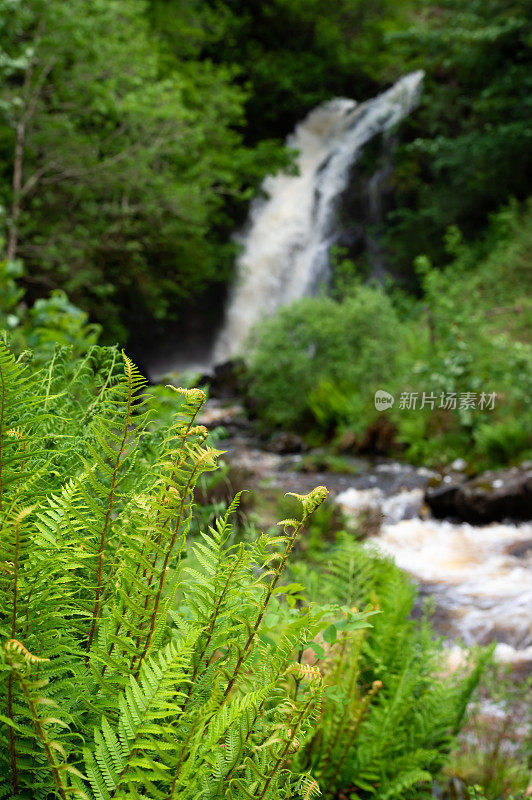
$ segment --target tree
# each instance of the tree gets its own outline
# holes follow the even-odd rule
[[[57,0],[53,4],[40,0],[1,0],[0,46],[4,85],[1,97],[0,164],[5,180],[0,201],[6,205],[7,257],[26,261],[29,285],[36,296],[51,288],[64,288],[113,334],[124,335],[117,306],[126,307],[129,320],[140,314],[162,317],[179,301],[198,291],[207,281],[227,276],[230,247],[220,247],[217,227],[224,227],[224,198],[239,195],[246,189],[245,180],[254,169],[251,154],[242,146],[239,131],[245,92],[234,83],[234,70],[223,65],[175,63],[161,78],[157,42],[151,37],[142,0]]]
[[[532,168],[530,116],[531,76],[530,22],[532,7],[530,0],[472,0],[466,4],[456,0],[417,0],[415,13],[403,30],[389,35],[387,45],[395,52],[398,72],[421,67],[426,70],[425,91],[420,109],[410,121],[403,148],[396,159],[395,184],[395,208],[387,220],[390,254],[402,274],[411,272],[413,260],[421,252],[425,252],[437,263],[446,260],[442,237],[449,225],[458,225],[467,237],[476,236],[486,225],[488,216],[513,196],[523,201],[530,193]]]
[[[382,75],[390,57],[383,48],[385,27],[398,18],[403,19],[412,2],[398,4],[390,0],[338,0],[334,4],[327,0],[231,0],[199,2],[195,0],[149,0],[149,14],[154,28],[166,43],[168,53],[181,58],[184,51],[191,58],[210,58],[216,63],[239,65],[241,82],[250,88],[246,103],[246,139],[252,143],[273,137],[284,138],[309,110],[324,100],[336,95],[365,99],[375,93],[382,84]],[[175,20],[187,20],[187,26],[177,27]]]

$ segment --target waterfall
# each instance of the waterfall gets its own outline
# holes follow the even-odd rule
[[[242,252],[237,265],[237,279],[228,303],[224,324],[215,345],[214,362],[220,363],[239,353],[252,326],[263,317],[271,315],[280,307],[304,296],[314,294],[329,275],[329,249],[334,239],[337,203],[348,182],[350,170],[367,142],[376,135],[390,129],[413,110],[419,102],[424,72],[416,71],[405,76],[392,87],[375,98],[360,104],[350,99],[338,98],[325,102],[312,111],[287,140],[287,145],[297,150],[298,175],[279,174],[267,177],[262,184],[263,196],[252,203],[246,230],[240,238]]]

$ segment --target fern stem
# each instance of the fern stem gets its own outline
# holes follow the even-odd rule
[[[186,750],[192,738],[192,736],[195,730],[198,719],[196,719],[191,725],[190,730],[186,739],[181,749],[179,758],[177,766],[175,771],[170,794],[168,800],[173,800],[178,778],[181,770],[182,764],[184,763]]]
[[[6,396],[5,379],[1,364],[0,365],[0,390],[1,394],[0,401],[0,511],[2,511],[3,499],[3,488],[2,471],[3,463],[2,450],[4,430],[5,406]]]
[[[295,526],[292,535],[288,540],[286,547],[275,575],[270,584],[265,598],[262,603],[260,612],[237,661],[232,677],[227,686],[220,704],[220,708],[227,701],[229,694],[235,683],[239,675],[242,665],[250,651],[254,638],[269,604],[271,597],[282,574],[296,538],[305,521],[306,517]],[[179,760],[176,769],[169,800],[173,800],[178,778],[185,758],[186,748],[191,739],[197,723],[193,722],[189,734],[181,750]],[[312,697],[305,706],[302,713],[305,713],[309,702],[311,702]],[[296,729],[296,731],[301,721],[301,716]],[[287,748],[288,748],[292,740],[288,742]],[[265,707],[263,702],[260,708]]]
[[[238,659],[232,676],[226,688],[222,702],[226,701],[239,675],[243,663],[247,657],[251,648],[253,640],[265,614],[274,591],[286,565],[288,557],[293,547],[296,538],[303,524],[303,519],[295,528],[294,532],[289,539],[279,566],[268,588],[266,596],[263,602],[255,623],[249,635],[241,654]]]
[[[132,387],[132,371],[130,365],[126,359],[126,372],[128,384],[127,405],[122,440],[116,458],[112,476],[107,508],[99,542],[97,575],[94,604],[92,614],[92,619],[87,644],[87,651],[90,650],[94,637],[101,610],[100,596],[102,591],[102,578],[103,552],[108,528],[114,503],[114,497],[120,464],[121,459],[125,449],[131,417]]]
[[[46,411],[50,393],[53,368],[54,367],[57,355],[57,351],[54,351],[48,370],[48,375],[47,386],[45,395],[45,399],[43,408]]]
[[[139,674],[140,666],[148,651],[154,632],[160,602],[163,592],[167,574],[167,567],[179,534],[186,500],[191,491],[191,487],[195,476],[199,470],[200,462],[209,455],[206,453],[195,465],[184,488],[179,510],[178,518],[174,526],[174,531],[167,549],[159,574],[157,590],[154,600],[153,608],[151,612],[150,625],[144,645],[143,649],[138,660],[137,675]],[[136,659],[136,657],[132,660],[131,669],[133,669]]]
[[[106,379],[98,395],[91,405],[90,404],[83,415],[80,419],[79,424],[81,426],[89,414],[92,408],[96,407],[105,393],[109,384],[116,360],[117,356],[116,352],[113,349],[111,364],[107,373]],[[86,359],[82,363],[72,379],[72,383],[75,383],[84,365],[91,355],[93,348],[87,353]]]
[[[16,750],[15,733],[12,727],[9,725],[9,752],[11,771],[11,779],[14,795],[18,794],[19,784],[19,778],[17,756]],[[7,717],[13,721],[13,685],[14,677],[12,672],[8,677],[7,696]]]
[[[181,430],[181,434],[178,440],[178,449],[179,455],[174,465],[170,476],[163,491],[163,495],[167,493],[178,470],[185,461],[183,455],[185,442],[190,432],[199,413],[201,406],[195,410]],[[151,565],[151,569],[148,578],[148,571],[145,567],[142,573],[143,580],[147,580],[144,602],[144,608],[147,609],[149,600],[149,591],[155,580],[155,572],[157,560],[157,547],[160,547],[164,529],[169,520],[169,516],[159,528],[159,535],[154,543],[155,551]],[[115,626],[114,637],[116,638],[120,632],[122,627],[122,619]],[[140,555],[143,556],[147,546],[149,539],[145,537]],[[185,494],[180,507],[178,525],[180,525],[184,502]],[[154,526],[157,528],[161,513],[161,509],[158,509]],[[136,578],[141,570],[140,559],[133,576]],[[114,640],[110,645],[108,652],[109,657],[112,653],[115,646]],[[129,668],[132,670],[136,663],[136,659],[133,658]],[[137,651],[140,646],[140,637],[137,637],[136,644]],[[102,678],[108,666],[104,665],[102,669]],[[128,629],[126,636],[129,636],[130,632]],[[172,550],[175,542],[170,546]]]
[[[149,600],[149,592],[155,580],[157,557],[157,549],[161,544],[164,530],[170,518],[168,516],[159,529],[159,534],[154,543],[154,553],[149,575],[147,568],[143,568],[142,579],[147,581],[143,606],[147,611]],[[163,491],[163,496],[168,492],[179,468],[184,463],[185,459],[182,455],[186,439],[199,412],[199,407],[189,419],[187,424],[183,429],[178,448],[179,455],[174,465],[170,476]],[[191,481],[195,473],[192,472],[180,505],[178,520],[176,524],[177,531],[181,522],[184,504]],[[158,509],[154,526],[157,529],[162,510]],[[142,544],[141,557],[143,555],[149,541],[147,537]],[[115,638],[121,630],[121,621],[115,627]],[[136,643],[137,651],[140,646],[140,636],[137,636]],[[140,571],[140,562],[134,573],[136,578]],[[175,537],[169,547],[170,553],[175,545]],[[131,671],[137,662],[134,657],[130,666]],[[111,655],[115,644],[111,643],[110,649],[108,654]],[[139,662],[139,669],[142,660],[144,653]],[[101,675],[105,674],[105,665]],[[152,616],[153,625],[155,624]]]
[[[149,599],[149,591],[155,579],[155,571],[157,560],[157,549],[160,545],[162,540],[163,530],[167,523],[169,518],[168,517],[159,530],[159,535],[154,543],[155,549],[149,578],[147,568],[143,570],[142,576],[143,580],[148,579],[146,587],[143,607],[147,610]],[[115,623],[114,639],[116,639],[122,628],[122,620]],[[186,493],[181,501],[177,526],[181,525],[180,524]],[[143,556],[149,541],[147,536],[143,542],[140,556]],[[115,646],[115,641],[111,641],[107,654],[111,656]],[[140,558],[133,576],[136,578],[141,570]],[[182,462],[178,461],[174,467],[170,480],[172,480],[178,467]],[[136,663],[136,656],[131,660],[130,671],[132,671]],[[170,554],[175,544],[176,536],[170,544],[169,548]],[[140,649],[140,634],[136,640],[136,649]],[[140,659],[136,675],[138,676],[141,662],[145,654],[144,652]],[[156,527],[161,513],[159,509],[158,511],[154,527]],[[105,663],[102,668],[102,677],[104,676],[107,668]],[[169,490],[170,483],[167,483],[163,494]],[[126,637],[130,635],[130,629],[125,633]]]
[[[334,787],[345,762],[349,751],[355,740],[362,722],[366,714],[370,704],[375,696],[382,687],[382,681],[376,680],[360,705],[355,724],[347,740],[341,757],[324,793],[326,796],[330,793]]]
[[[348,721],[350,708],[352,704],[352,698],[355,692],[356,681],[359,674],[359,665],[360,651],[365,632],[361,632],[357,638],[354,656],[351,651],[349,661],[353,664],[351,671],[348,688],[346,693],[347,697],[346,709],[339,719],[335,732],[331,732],[322,765],[320,765],[321,771],[325,772],[333,753],[335,747],[339,741],[345,727]],[[341,675],[341,668],[346,666],[343,660],[345,653],[346,647],[344,647],[339,660],[338,674]],[[339,685],[339,679],[334,680],[334,685]],[[334,718],[330,727],[332,728],[334,723]]]
[[[302,680],[302,678],[294,675],[295,688],[294,691],[294,702],[296,702]],[[300,647],[298,651],[297,663],[300,664],[302,663],[303,652],[303,648]]]
[[[13,580],[13,596],[12,607],[11,630],[11,639],[16,639],[18,594],[18,576],[19,566],[20,544],[20,521],[17,519],[15,526],[15,548],[13,568],[14,569]]]
[[[67,794],[65,791],[64,783],[61,779],[58,765],[55,762],[48,738],[39,718],[36,707],[26,684],[21,674],[17,670],[15,672],[19,683],[27,703],[38,738],[45,752],[46,757],[49,764],[57,791],[61,800],[67,800]]]
[[[246,745],[253,730],[259,715],[263,712],[266,701],[264,699],[258,707],[251,723],[248,728],[247,733],[242,743],[239,752],[239,756],[234,761],[233,765],[228,773],[222,778],[222,783],[227,783],[230,779],[236,767],[241,761]]]
[[[15,549],[13,567],[14,572],[13,577],[13,592],[11,626],[11,639],[16,639],[17,623],[18,583],[18,578],[20,547],[20,523],[18,519],[15,525]],[[19,778],[16,748],[15,732],[12,726],[9,726],[9,747],[13,792],[18,793]],[[13,685],[14,679],[13,672],[11,672],[8,679],[7,696],[7,717],[13,721]]]
[[[235,563],[227,578],[226,582],[211,616],[209,627],[206,632],[207,639],[198,657],[198,660],[190,680],[185,701],[182,708],[182,712],[185,712],[192,694],[194,681],[195,681],[200,668],[201,663],[206,654],[214,632],[214,629],[222,603],[230,586],[230,582],[239,564],[239,560],[235,558]]]
[[[265,784],[261,793],[258,797],[258,800],[263,800],[279,768],[285,760],[291,746],[295,739],[301,724],[306,715],[310,705],[314,702],[314,698],[310,697],[307,701],[300,712],[293,731],[282,752],[275,764]]]

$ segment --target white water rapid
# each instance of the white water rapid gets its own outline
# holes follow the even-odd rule
[[[360,105],[349,99],[338,98],[324,103],[311,112],[286,143],[300,152],[297,161],[299,175],[279,174],[265,178],[262,189],[267,198],[258,198],[252,204],[247,228],[241,239],[243,250],[237,266],[237,281],[229,301],[224,324],[215,346],[214,361],[220,363],[239,353],[252,326],[263,317],[273,314],[279,307],[307,295],[315,293],[321,283],[327,279],[329,267],[329,250],[335,230],[335,213],[339,197],[346,188],[351,166],[355,163],[365,144],[376,135],[390,129],[411,112],[419,102],[424,72],[416,71],[405,76],[386,92]]]
[[[351,488],[338,495],[336,500],[347,514],[357,515],[361,509],[373,509],[382,512],[383,523],[379,534],[366,541],[368,546],[393,557],[397,565],[416,579],[427,593],[432,594],[436,600],[440,626],[451,639],[460,638],[466,646],[497,642],[495,654],[499,660],[517,664],[528,662],[532,667],[532,524],[506,522],[480,526],[420,517],[424,492],[420,489],[388,494],[377,488],[361,490]],[[398,475],[405,468],[397,465]]]

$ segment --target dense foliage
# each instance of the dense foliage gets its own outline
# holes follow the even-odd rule
[[[242,222],[247,201],[263,175],[290,160],[280,144],[297,120],[319,101],[338,94],[364,100],[412,68],[422,67],[427,74],[421,109],[403,126],[392,172],[393,201],[386,213],[386,235],[380,232],[388,266],[412,284],[414,258],[424,252],[440,266],[445,227],[457,223],[468,238],[483,229],[488,214],[512,196],[523,199],[530,193],[529,162],[530,0],[480,0],[464,6],[458,0],[390,2],[271,0],[265,3],[130,0],[90,3],[2,0],[0,7],[0,69],[3,82],[0,101],[0,191],[9,260],[23,257],[32,300],[60,287],[96,321],[105,322],[105,336],[126,339],[126,324],[187,314],[208,286],[221,290],[230,278],[234,250],[229,234]]]
[[[251,344],[249,390],[256,411],[266,424],[306,430],[312,439],[335,436],[340,443],[347,431],[355,435],[352,444],[361,446],[369,429],[384,425],[394,433],[387,445],[406,451],[407,457],[419,463],[442,464],[459,456],[478,467],[498,465],[526,458],[532,453],[532,422],[529,399],[532,388],[532,326],[530,248],[532,227],[530,207],[513,204],[494,217],[484,239],[473,246],[465,245],[457,228],[449,231],[446,242],[450,262],[444,271],[434,268],[426,256],[416,262],[424,297],[418,302],[389,284],[388,288],[363,286],[352,278],[341,299],[309,298],[283,309],[276,317],[258,326]],[[382,413],[374,407],[374,393],[381,388],[395,396],[395,406]],[[461,397],[470,392],[475,404],[461,408]],[[417,399],[410,409],[400,398],[412,395]],[[493,396],[493,403],[478,404],[482,393]],[[443,406],[450,395],[456,398],[455,408]],[[423,393],[433,400],[422,405]],[[312,373],[308,370],[309,356],[313,365]]]
[[[338,0],[332,4],[326,0],[230,0],[201,3],[190,0],[149,0],[150,16],[154,29],[164,41],[168,59],[207,58],[217,63],[234,64],[238,69],[237,80],[250,88],[245,103],[247,140],[257,142],[279,136],[283,138],[312,107],[334,95],[361,97],[370,96],[379,86],[384,65],[391,57],[385,46],[385,30],[404,19],[410,3],[397,4],[391,0]]]
[[[335,546],[321,557],[318,569],[310,570],[306,562],[296,564],[293,571],[297,579],[305,583],[311,596],[323,602],[331,599],[351,607],[377,606],[382,612],[373,618],[371,628],[335,636],[335,631],[325,636],[324,647],[335,644],[324,664],[324,679],[327,690],[322,712],[314,733],[298,760],[299,765],[310,767],[322,787],[351,787],[353,798],[377,796],[380,800],[418,796],[422,791],[419,784],[430,782],[440,773],[453,742],[454,735],[460,728],[473,687],[477,684],[487,652],[483,654],[464,681],[462,675],[451,674],[435,677],[445,658],[441,642],[436,639],[426,619],[420,625],[411,618],[417,592],[414,587],[394,564],[376,553],[369,551],[346,534],[341,534]]]
[[[140,0],[87,3],[4,0],[0,6],[0,66],[3,85],[0,106],[0,204],[4,206],[8,260],[25,259],[32,293],[38,296],[53,288],[63,288],[105,325],[107,335],[127,337],[120,320],[137,316],[161,318],[212,279],[227,276],[229,250],[223,212],[224,197],[239,195],[263,173],[242,143],[236,128],[242,123],[244,91],[234,83],[232,69],[207,62],[175,66],[161,76],[158,51],[144,14],[145,4]],[[218,227],[226,233],[221,242]]]
[[[387,218],[387,250],[390,264],[403,274],[410,274],[413,259],[422,252],[438,263],[446,257],[442,245],[444,232],[449,225],[457,224],[468,238],[483,230],[489,214],[513,197],[523,200],[531,194],[531,133],[529,124],[531,96],[531,33],[532,5],[530,0],[472,0],[466,4],[456,0],[444,0],[435,4],[427,0],[415,2],[415,13],[405,20],[401,29],[390,33],[388,47],[395,56],[395,69],[421,67],[427,72],[421,108],[407,123],[409,129],[395,161],[393,206]]]

